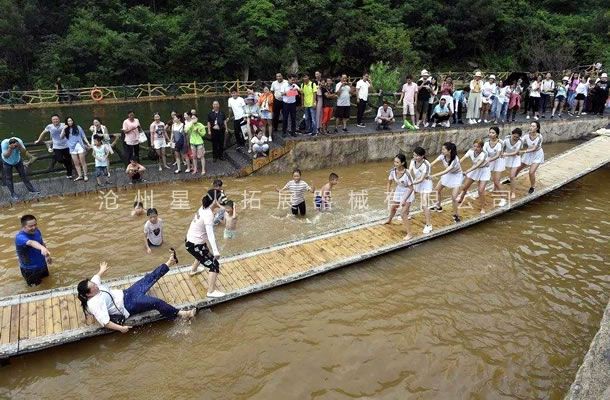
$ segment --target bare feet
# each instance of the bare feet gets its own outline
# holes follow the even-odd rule
[[[384,222],[384,226],[385,225],[391,224],[391,220],[387,220],[389,221]]]
[[[412,239],[414,237],[410,234],[407,234],[404,238],[405,241],[408,241]]]

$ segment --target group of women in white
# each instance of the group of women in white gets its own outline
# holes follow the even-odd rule
[[[412,239],[409,213],[411,205],[415,202],[416,194],[420,197],[425,218],[424,235],[432,231],[430,211],[442,212],[442,193],[445,188],[451,189],[453,219],[456,223],[460,222],[459,207],[473,183],[477,182],[478,194],[473,196],[480,198],[480,213],[484,215],[486,206],[485,192],[488,181],[493,180],[493,191],[501,191],[501,179],[504,171],[510,170],[510,198],[515,199],[515,178],[525,168],[529,168],[530,188],[528,194],[535,192],[536,172],[540,164],[544,162],[543,140],[538,120],[530,124],[528,133],[524,137],[520,128],[513,129],[511,134],[501,140],[499,127],[490,127],[487,141],[476,139],[472,147],[459,159],[456,144],[449,142],[444,143],[440,155],[431,162],[426,159],[426,151],[421,147],[416,147],[413,152],[413,158],[408,165],[405,154],[398,154],[394,159],[394,166],[388,177],[387,192],[391,195],[389,205],[390,213],[386,224],[390,224],[399,209],[407,233],[405,240]],[[433,178],[441,177],[435,189],[437,196],[435,205],[430,205],[430,195],[433,191]],[[439,162],[445,167],[442,171],[432,174],[432,167]],[[471,161],[471,167],[464,170],[461,165],[468,157]],[[499,206],[505,206],[508,202],[502,197]]]

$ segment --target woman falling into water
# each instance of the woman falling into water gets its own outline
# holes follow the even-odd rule
[[[413,152],[413,158],[410,163],[409,170],[410,174],[414,177],[413,185],[415,193],[420,194],[421,204],[421,209],[423,210],[425,217],[425,225],[423,229],[423,234],[429,234],[432,230],[430,211],[429,207],[430,195],[433,189],[433,184],[430,177],[431,169],[430,162],[426,159],[425,150],[421,147],[416,147]]]
[[[458,208],[458,199],[461,183],[462,185],[463,177],[460,161],[457,155],[457,149],[455,143],[447,142],[443,144],[440,155],[431,163],[431,167],[441,161],[446,169],[430,176],[432,178],[441,176],[440,182],[436,185],[437,199],[437,204],[430,209],[441,213],[442,209],[441,203],[442,199],[442,192],[444,188],[448,188],[452,190],[452,200],[453,220],[457,223],[461,221]]]
[[[544,152],[542,148],[543,138],[540,132],[540,125],[538,121],[535,121],[530,124],[529,134],[523,138],[523,143],[527,146],[527,150],[522,150],[521,165],[517,168],[516,175],[525,168],[529,166],[529,171],[530,187],[528,191],[529,194],[533,193],[535,189],[536,179],[536,172],[540,164],[544,163]]]
[[[403,240],[410,240],[412,237],[410,227],[410,222],[408,217],[410,206],[415,200],[413,183],[413,179],[407,168],[406,156],[403,154],[397,154],[394,159],[394,167],[390,172],[388,179],[386,194],[393,194],[389,204],[390,214],[385,224],[390,224],[396,213],[398,208],[401,207],[401,215],[407,234]],[[391,190],[394,183],[396,187],[393,192]]]
[[[486,184],[490,179],[490,168],[487,161],[487,155],[483,149],[483,140],[477,139],[473,142],[473,146],[460,160],[460,162],[464,161],[467,157],[471,159],[472,165],[464,174],[466,178],[461,191],[458,203],[462,203],[466,194],[472,183],[477,182],[478,184],[478,194],[481,204],[480,214],[484,214],[486,205],[485,198],[485,188]]]

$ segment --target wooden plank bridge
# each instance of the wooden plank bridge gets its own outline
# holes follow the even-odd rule
[[[224,259],[218,285],[228,295],[219,299],[206,299],[207,285],[205,274],[189,277],[188,266],[173,269],[151,289],[151,294],[178,306],[206,307],[306,278],[435,238],[492,218],[529,202],[605,165],[610,162],[610,136],[600,135],[549,160],[540,167],[537,174],[537,190],[528,196],[529,181],[526,173],[517,177],[517,198],[504,207],[496,206],[481,216],[477,207],[461,209],[462,222],[455,224],[451,218],[451,212],[432,213],[434,232],[422,235],[423,219],[419,210],[413,213],[412,226],[415,238],[407,242],[403,240],[405,233],[401,224],[383,225],[377,221],[303,240],[285,243]],[[93,336],[111,332],[99,326],[93,319],[84,317],[76,293],[75,286],[0,298],[0,358],[4,359]],[[161,318],[155,311],[130,317],[131,325],[141,325]],[[104,282],[110,286],[126,289],[142,275],[134,275]]]

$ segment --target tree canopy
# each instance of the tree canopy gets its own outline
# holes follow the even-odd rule
[[[147,0],[0,0],[0,87],[49,88],[59,76],[66,86],[116,85],[138,83],[245,79],[270,79],[276,71],[312,71],[317,68],[327,74],[347,73],[356,76],[378,60],[404,72],[422,68],[465,71],[477,68],[501,70],[558,70],[581,64],[600,62],[610,65],[610,11],[605,0],[585,0],[578,2],[563,0],[457,0],[450,2],[438,0],[417,1],[411,0]]]

